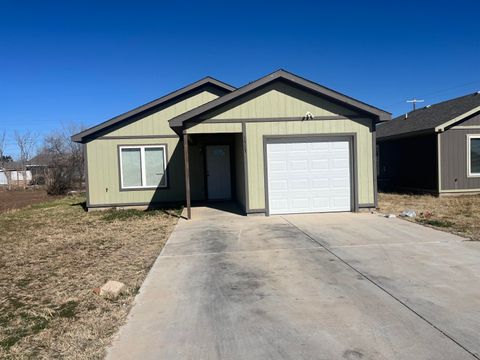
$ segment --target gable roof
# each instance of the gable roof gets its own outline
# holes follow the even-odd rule
[[[120,125],[120,123],[125,122],[132,117],[143,113],[166,104],[170,102],[174,102],[180,98],[186,96],[191,93],[204,89],[211,88],[216,89],[221,96],[234,90],[236,88],[211,77],[206,77],[202,79],[164,96],[136,108],[88,129],[72,136],[72,140],[76,142],[83,142],[94,137],[98,133],[102,131],[108,131],[109,128]]]
[[[391,137],[395,137],[415,135],[421,133],[443,131],[445,127],[462,120],[480,111],[480,94],[475,93],[442,102],[410,112],[405,115],[400,116],[389,122],[377,125],[377,139]]]
[[[246,85],[230,93],[182,114],[174,118],[169,121],[170,127],[178,129],[182,127],[185,122],[199,117],[208,112],[219,108],[222,106],[263,87],[277,80],[281,80],[319,94],[335,102],[340,103],[356,110],[373,116],[379,121],[391,120],[391,114],[387,112],[345,95],[281,69]]]

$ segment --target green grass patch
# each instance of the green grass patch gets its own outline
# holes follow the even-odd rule
[[[6,331],[7,336],[0,341],[0,345],[4,350],[8,350],[18,342],[24,338],[24,337],[36,334],[48,327],[50,320],[43,317],[37,316],[33,316],[24,312],[20,313],[20,317],[22,320],[22,327],[11,328]],[[13,321],[13,317],[9,320]]]
[[[449,228],[454,226],[455,224],[452,222],[446,220],[428,219],[417,219],[417,222],[427,225],[434,226],[434,227]]]
[[[76,310],[78,306],[78,302],[73,300],[65,303],[60,306],[58,310],[58,316],[65,318],[71,318],[75,317],[76,313]]]
[[[176,209],[168,209],[148,210],[126,209],[113,209],[105,211],[102,217],[103,220],[108,222],[119,221],[123,221],[137,218],[157,216],[167,214],[174,216],[179,217],[183,209],[181,207]]]

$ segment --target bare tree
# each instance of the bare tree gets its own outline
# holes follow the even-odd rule
[[[6,169],[6,164],[11,158],[7,156],[5,152],[6,142],[6,132],[4,129],[0,134],[0,170],[3,170],[4,175],[7,180],[7,185],[10,185],[10,174]]]
[[[14,134],[15,140],[19,150],[20,156],[19,160],[21,165],[23,176],[23,188],[26,188],[27,182],[27,170],[26,168],[28,160],[30,160],[33,154],[36,149],[37,143],[37,139],[38,139],[37,135],[29,130],[22,133],[18,132],[20,131],[15,131]]]
[[[44,138],[44,146],[42,152],[48,160],[48,166],[46,175],[47,191],[52,194],[63,194],[74,188],[81,188],[84,181],[84,156],[82,144],[75,143],[71,139],[71,134],[81,131],[83,127],[72,123],[62,126],[62,130],[53,132]]]

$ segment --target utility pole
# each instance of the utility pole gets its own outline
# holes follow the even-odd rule
[[[412,100],[408,100],[405,102],[410,103],[412,103],[413,107],[413,111],[417,110],[416,109],[416,103],[421,103],[425,101],[423,100],[421,100],[413,98]]]

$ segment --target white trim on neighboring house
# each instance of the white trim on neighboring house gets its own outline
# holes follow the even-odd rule
[[[480,134],[468,134],[466,135],[467,139],[467,177],[480,177],[480,173],[472,173],[471,170],[471,139],[480,139]]]
[[[455,126],[450,129],[457,130],[455,129],[462,130],[469,130],[480,129],[480,125],[467,125],[463,126],[459,125],[460,126]]]
[[[441,183],[442,175],[442,166],[441,161],[442,163],[441,156],[441,133],[437,133],[437,165],[438,185],[438,192],[441,192],[442,190],[442,181]]]
[[[476,114],[474,113],[480,112],[480,106],[479,106],[475,108],[446,122],[436,127],[435,128],[435,132],[444,131],[446,127],[447,127],[470,116]]]
[[[122,145],[118,147],[119,155],[120,185],[120,189],[123,190],[148,189],[165,188],[168,186],[167,169],[167,160],[166,155],[167,149],[166,145],[162,144],[160,145]],[[146,182],[145,151],[146,148],[159,148],[163,149],[163,157],[164,173],[163,178],[165,179],[164,184],[160,184],[157,186],[147,186]],[[123,174],[122,153],[122,149],[140,149],[141,173],[141,186],[124,186],[123,181]]]

